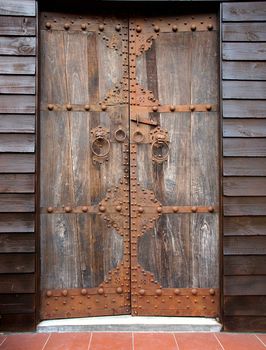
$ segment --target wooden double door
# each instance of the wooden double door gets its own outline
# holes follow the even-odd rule
[[[83,16],[57,13],[42,13],[40,24],[41,41],[40,164],[41,306],[41,319],[121,314],[181,316],[217,316],[219,307],[219,186],[218,165],[217,22],[214,14],[179,15],[146,18],[140,17]]]

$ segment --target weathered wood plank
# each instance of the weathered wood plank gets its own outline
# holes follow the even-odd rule
[[[248,332],[265,332],[265,328],[266,318],[265,316],[225,316],[223,317],[224,329],[226,331]]]
[[[225,177],[223,180],[223,191],[224,195],[229,196],[266,196],[266,177]]]
[[[0,113],[0,132],[3,133],[34,133],[35,131],[35,115],[1,115]]]
[[[266,197],[224,197],[224,215],[227,216],[249,216],[256,215],[258,216],[265,215],[266,209]]]
[[[0,192],[3,193],[34,193],[35,187],[35,175],[31,174],[0,174]]]
[[[29,313],[33,313],[35,309],[35,295],[33,294],[2,294],[0,300],[0,313],[3,314]],[[18,331],[21,328],[17,328]]]
[[[24,113],[34,114],[35,112],[35,108],[36,100],[35,96],[31,95],[17,96],[19,95],[0,95],[0,113],[13,113],[17,114]]]
[[[225,256],[224,259],[224,275],[265,275],[266,273],[266,257],[258,255],[259,256],[255,256],[249,255],[251,256]]]
[[[35,254],[0,254],[0,273],[31,273],[35,272]]]
[[[0,253],[34,253],[35,251],[35,235],[30,233],[21,233],[19,234],[13,233],[9,234],[0,234]]]
[[[27,134],[0,134],[0,152],[34,152],[35,150],[35,135]]]
[[[266,28],[265,23],[223,23],[222,28],[222,37],[223,41],[242,42],[253,42],[266,41]]]
[[[0,194],[0,212],[6,213],[9,212],[34,212],[35,208],[35,196],[31,194]]]
[[[33,17],[17,17],[3,16],[1,17],[0,26],[0,35],[3,36],[34,36],[36,32],[36,19]]]
[[[0,275],[0,293],[11,293],[9,294],[18,293],[34,293],[35,291],[35,276],[32,272],[32,274],[8,274]]]
[[[266,102],[261,100],[256,101],[250,100],[224,100],[223,103],[223,117],[226,118],[265,118]]]
[[[22,75],[24,74],[31,75],[35,74],[35,65],[36,67],[35,57],[26,56],[24,57],[20,57],[16,56],[12,57],[6,56],[0,56],[0,74],[13,74]]]
[[[223,141],[223,152],[224,156],[234,156],[251,157],[255,156],[260,157],[265,157],[266,155],[266,144],[265,139],[253,138],[224,138]]]
[[[25,213],[21,214],[17,213],[8,213],[6,214],[0,214],[0,220],[1,224],[0,227],[0,232],[3,233],[13,232],[14,233],[22,233],[27,232],[31,233],[34,232],[34,228],[35,220],[34,214]]]
[[[36,47],[36,38],[34,37],[6,37],[2,36],[1,38],[0,36],[0,55],[7,55],[28,56],[34,56],[36,53],[35,49]]]
[[[266,137],[266,119],[259,120],[257,119],[250,120],[246,119],[225,119],[223,122],[223,136],[226,137]]]
[[[248,61],[265,60],[266,58],[266,43],[254,43],[246,42],[244,43],[223,43],[222,48],[222,58],[225,60],[233,60]]]
[[[223,3],[222,10],[222,17],[223,21],[237,21],[235,22],[242,21],[265,21],[266,17],[266,13],[265,4],[263,1],[255,2],[251,1],[253,2],[247,2]]]
[[[223,81],[222,84],[222,94],[224,99],[266,99],[266,82],[264,81]]]
[[[262,61],[254,62],[224,61],[222,65],[222,75],[223,79],[234,80],[266,80],[266,62],[260,62]]]
[[[224,218],[224,236],[233,236],[231,235],[240,236],[263,235],[266,235],[265,229],[266,225],[266,218],[264,217],[228,217]]]
[[[246,315],[251,316],[266,316],[266,296],[233,296],[231,297],[225,297],[224,302],[224,311],[225,315],[238,315],[242,316]]]
[[[3,94],[20,94],[27,95],[31,94],[31,95],[35,94],[35,84],[36,84],[34,76],[11,75],[0,75],[0,93]]]
[[[14,332],[21,331],[34,331],[36,330],[35,321],[35,313],[30,313],[10,314],[4,314],[4,312],[1,316],[0,321],[0,327],[2,331]]]
[[[4,153],[0,154],[0,173],[34,173],[35,169],[35,155],[33,154],[7,154]]]
[[[22,0],[24,1],[18,0],[0,0],[0,15],[22,16],[35,16],[36,12],[35,7],[35,1],[33,0]]]
[[[232,237],[228,236],[224,237],[223,241],[224,249],[224,255],[265,255],[266,257],[266,235],[264,236],[257,236],[259,237],[253,236],[240,236]]]
[[[266,176],[266,159],[264,158],[234,158],[227,157],[223,159],[223,175],[226,176]]]
[[[240,296],[249,295],[265,295],[266,293],[266,276],[225,276],[224,279],[224,294],[227,296],[231,296],[236,295]]]

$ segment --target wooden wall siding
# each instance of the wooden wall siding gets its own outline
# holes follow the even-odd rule
[[[221,46],[222,66],[223,153],[223,192],[224,214],[223,227],[224,233],[223,242],[224,264],[224,330],[241,331],[265,331],[266,319],[266,251],[266,117],[266,13],[265,2],[232,2],[221,4],[221,26],[222,42]]]
[[[35,206],[35,133],[36,53],[36,7],[35,0],[0,0],[0,331],[20,331],[31,330],[35,328],[35,307],[36,303],[35,284]]]

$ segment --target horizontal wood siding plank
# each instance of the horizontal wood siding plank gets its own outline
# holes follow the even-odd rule
[[[35,151],[35,136],[31,134],[0,134],[0,152],[17,152],[15,153],[21,152],[26,153],[26,152],[30,153]]]
[[[35,115],[15,115],[11,114],[7,115],[1,115],[0,113],[0,133],[34,133],[35,131]]]
[[[265,332],[266,317],[264,316],[224,316],[223,318],[224,330],[227,331],[250,332]]]
[[[266,143],[265,139],[251,138],[250,139],[246,138],[224,138],[223,141],[223,152],[224,156],[251,157],[255,156],[259,157],[265,157],[266,155]]]
[[[25,331],[35,331],[35,313],[28,313],[8,314],[4,314],[4,312],[1,316],[0,321],[0,328],[2,331],[11,332],[17,332],[18,330],[22,332]]]
[[[266,296],[233,296],[231,297],[225,297],[224,302],[224,311],[225,315],[230,315],[237,316],[235,315],[244,316],[244,315],[251,316],[266,316]]]
[[[226,118],[266,118],[266,101],[262,100],[255,101],[253,100],[224,100],[223,103],[223,117]]]
[[[266,196],[266,177],[225,177],[223,180],[223,191],[224,195],[229,196]]]
[[[244,158],[226,157],[223,161],[223,175],[226,176],[266,176],[266,158],[247,158],[249,157]]]
[[[0,35],[3,36],[34,36],[36,32],[35,28],[36,24],[36,20],[35,17],[17,17],[3,16],[1,17],[0,26]]]
[[[246,119],[240,120],[242,119],[225,119],[223,122],[223,136],[226,137],[266,137],[266,119],[258,120],[260,119],[251,119],[253,120]]]
[[[0,254],[0,273],[31,273],[35,272],[35,254]]]
[[[0,232],[3,233],[26,233],[26,232],[30,233],[34,232],[35,219],[34,214],[26,213],[21,214],[19,213],[3,213],[5,214],[0,214],[0,221],[1,223],[0,228]]]
[[[17,234],[15,233],[12,233],[8,234],[0,234],[0,243],[1,241],[0,249],[0,253],[34,253],[35,251],[35,238],[34,234],[28,233],[21,233]]]
[[[266,80],[266,62],[254,62],[224,61],[222,67],[222,75],[223,79],[234,80]]]
[[[35,210],[35,196],[31,194],[0,194],[0,212],[6,213],[9,212],[34,212]]]
[[[247,256],[225,256],[224,259],[224,275],[266,275],[266,256],[259,256],[261,255],[255,256],[249,255]]]
[[[241,236],[262,235],[266,235],[265,226],[266,228],[266,217],[225,217],[224,220],[224,236]]]
[[[34,193],[35,181],[35,175],[31,174],[0,174],[0,193]]]
[[[0,56],[0,74],[13,74],[22,75],[24,74],[31,75],[35,74],[35,65],[36,67],[35,59],[37,58],[28,56],[24,57],[20,57],[16,56],[12,57],[6,56]]]
[[[223,81],[222,86],[223,94],[223,98],[226,99],[266,99],[266,82],[264,81]]]
[[[35,96],[31,95],[24,95],[20,96],[16,95],[0,95],[0,113],[28,114],[34,114],[35,112],[35,106],[36,102],[35,100]]]
[[[22,94],[24,95],[35,94],[35,76],[10,75],[0,75],[0,93],[3,94]]]
[[[227,3],[223,3],[223,7],[222,16],[223,21],[237,21],[235,22],[242,21],[265,21],[266,19],[266,13],[265,4],[263,1],[257,2],[252,2],[254,1],[250,2],[239,2]]]
[[[265,255],[266,257],[266,235],[264,236],[238,236],[232,237],[228,236],[224,237],[223,243],[224,249],[224,255]]]
[[[250,43],[244,42],[246,43],[223,43],[222,48],[222,58],[225,60],[233,60],[248,61],[265,60],[266,58],[266,43],[262,42],[263,43]]]
[[[224,197],[224,215],[227,216],[253,216],[251,215],[257,216],[266,215],[266,197]]]
[[[5,275],[0,275],[0,293],[11,293],[9,294],[18,293],[34,293],[35,291],[35,278],[34,274],[3,274]]]
[[[0,36],[0,55],[5,55],[30,56],[34,56],[36,53],[36,38],[34,37],[6,37],[2,36],[1,38]]]
[[[224,294],[227,296],[231,296],[236,295],[234,296],[249,295],[266,295],[266,276],[260,276],[225,276],[224,279]]]
[[[224,23],[222,27],[222,37],[223,41],[242,42],[253,42],[266,41],[266,28],[265,23]]]
[[[35,5],[35,1],[33,0],[0,0],[0,15],[24,16],[35,16],[36,12]]]
[[[7,314],[26,313],[30,313],[34,312],[35,308],[35,298],[34,294],[1,294],[0,297],[0,314]]]
[[[21,154],[23,153],[17,154],[10,154],[0,153],[0,173],[33,173],[35,170],[35,155],[33,154]]]

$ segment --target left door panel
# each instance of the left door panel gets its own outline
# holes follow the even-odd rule
[[[118,18],[88,17],[54,13],[43,13],[41,17],[41,71],[40,132],[41,136],[40,183],[40,214],[41,256],[41,319],[103,315],[125,314],[130,312],[129,236],[128,131],[128,30],[126,21]]]

